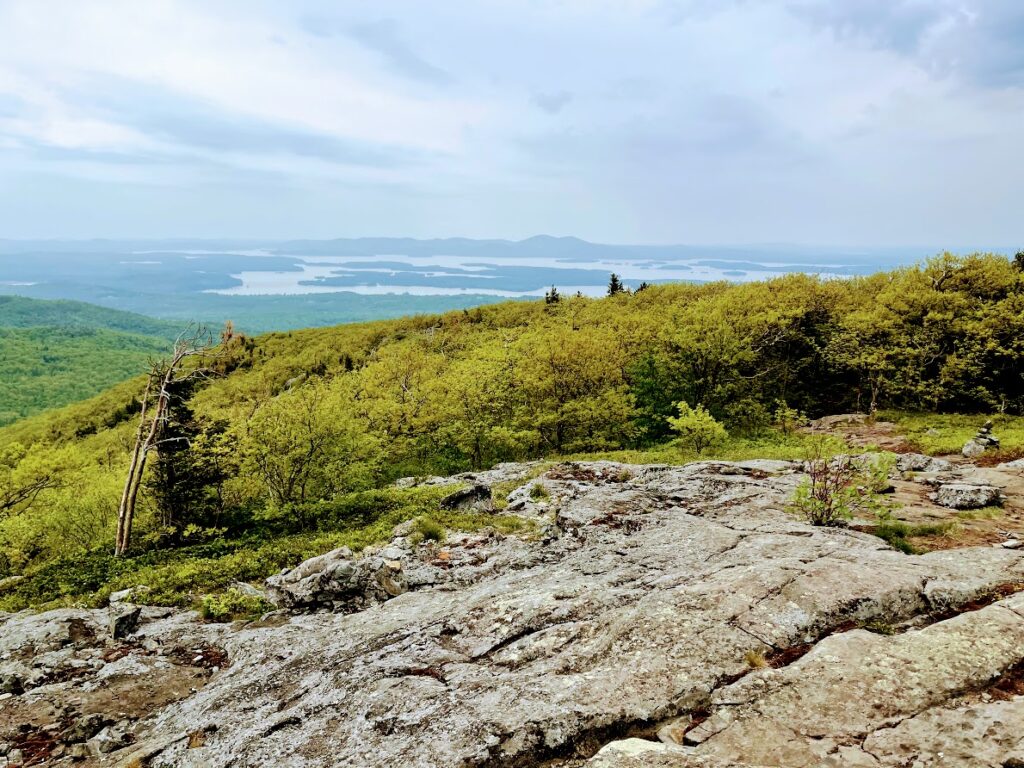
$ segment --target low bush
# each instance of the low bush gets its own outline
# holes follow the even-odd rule
[[[244,594],[236,589],[232,588],[219,595],[207,595],[200,599],[197,609],[203,619],[210,621],[223,622],[239,619],[254,619],[274,609],[273,604],[257,596]]]
[[[860,513],[882,514],[892,508],[880,497],[879,492],[888,486],[888,473],[893,465],[893,459],[881,456],[874,460],[864,461],[844,455],[829,457],[822,446],[816,446],[806,461],[807,477],[796,488],[790,502],[790,508],[813,525],[822,526],[833,526],[850,519]]]
[[[440,543],[444,541],[446,537],[446,532],[445,527],[430,517],[424,516],[416,519],[414,526],[414,535],[424,541],[434,541]]]
[[[1001,440],[1001,449],[987,454],[995,460],[1009,460],[1019,451],[1024,451],[1024,417],[1006,415],[917,413],[897,411],[884,411],[879,415],[886,420],[895,422],[899,430],[916,450],[929,455],[958,454],[966,441],[975,436],[979,428],[988,420],[993,421],[993,433]]]

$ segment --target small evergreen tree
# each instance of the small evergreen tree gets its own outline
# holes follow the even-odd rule
[[[625,289],[619,277],[616,273],[611,273],[608,287],[607,296],[613,296],[622,293]]]
[[[1017,270],[1024,273],[1024,250],[1019,250],[1016,254],[1014,258],[1014,264]]]
[[[551,290],[545,293],[545,303],[550,305],[560,302],[560,295],[558,292],[556,287],[552,285]]]
[[[643,281],[636,287],[635,292],[638,293],[650,287],[650,283]]]

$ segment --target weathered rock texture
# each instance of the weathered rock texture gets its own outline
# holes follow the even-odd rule
[[[1024,577],[1024,552],[983,546],[907,557],[866,533],[807,527],[784,510],[799,477],[796,464],[764,461],[647,468],[599,463],[557,466],[543,475],[543,513],[553,524],[525,539],[482,534],[454,537],[444,548],[403,539],[362,557],[398,564],[405,590],[355,612],[298,614],[235,627],[196,624],[187,614],[140,620],[133,641],[180,645],[187,625],[192,646],[223,648],[228,658],[191,695],[153,708],[128,729],[133,744],[105,754],[104,764],[194,766],[532,766],[544,763],[605,766],[1003,765],[1019,756],[1022,709],[1012,670],[1024,660],[1024,598],[1012,596]],[[38,687],[15,698],[68,699],[96,682],[101,671],[41,693]],[[338,552],[320,563],[295,569],[307,578],[357,560]],[[658,731],[678,734],[683,744],[658,742]],[[106,626],[105,612],[95,612],[90,625]],[[23,631],[8,647],[32,642]]]

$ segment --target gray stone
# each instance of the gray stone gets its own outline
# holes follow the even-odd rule
[[[975,437],[965,443],[961,452],[963,456],[970,458],[975,458],[985,453],[988,448],[988,444],[977,440]]]
[[[68,729],[62,735],[62,739],[66,742],[70,743],[85,742],[95,736],[105,727],[111,722],[101,714],[97,713],[92,713],[81,717]]]
[[[24,677],[16,672],[0,672],[0,693],[19,695],[24,691]]]
[[[231,588],[240,594],[250,598],[269,601],[269,597],[266,591],[246,582],[233,582]]]
[[[150,591],[148,587],[144,586],[132,587],[111,593],[108,599],[111,605],[121,603],[130,602],[133,597]]]
[[[785,511],[800,474],[722,470],[722,462],[703,462],[681,467],[626,467],[594,463],[554,468],[542,478],[556,504],[561,536],[544,543],[513,538],[453,537],[443,547],[406,549],[401,569],[436,568],[436,580],[361,611],[304,615],[281,627],[243,627],[232,637],[232,668],[194,695],[143,721],[138,728],[140,749],[157,750],[152,762],[184,766],[274,763],[283,755],[301,754],[306,765],[429,766],[531,765],[590,744],[596,750],[607,733],[627,733],[632,724],[664,723],[707,706],[728,709],[716,692],[740,675],[769,684],[777,670],[751,672],[744,655],[814,641],[851,622],[897,622],[973,599],[1000,583],[1024,577],[1023,553],[984,547],[908,558],[865,533],[808,527]],[[973,658],[970,643],[948,644],[934,632],[913,652],[926,661],[931,647],[944,658],[966,657],[955,684],[990,674],[983,653]],[[189,733],[213,721],[221,725],[198,752],[167,741],[168,734]],[[869,681],[885,652],[878,656],[850,653],[849,666]],[[914,683],[915,697],[952,689],[953,683],[938,675]],[[689,759],[681,747],[640,745],[646,753]],[[728,765],[713,754],[692,758],[691,765]],[[838,708],[824,727],[846,733]],[[1012,625],[990,625],[1020,647]],[[702,730],[732,728],[723,714]],[[324,562],[295,569],[309,576],[324,570]],[[831,696],[845,695],[844,685],[828,677]],[[376,562],[381,550],[350,561]],[[922,703],[908,694],[906,706]]]
[[[477,483],[467,488],[458,490],[441,499],[440,508],[448,510],[491,510],[493,507],[491,487],[485,484]]]
[[[433,768],[537,765],[564,755],[566,768],[589,758],[599,768],[725,768],[729,766],[905,766],[910,752],[942,748],[930,721],[952,736],[957,712],[976,713],[954,755],[976,752],[987,767],[1015,756],[1016,710],[979,699],[994,679],[1024,660],[1024,594],[946,619],[1000,585],[1024,580],[1024,551],[980,546],[907,557],[864,532],[807,526],[786,510],[801,473],[715,461],[672,467],[591,463],[554,466],[542,476],[560,535],[503,536],[493,532],[451,533],[444,544],[399,540],[358,555],[339,549],[269,579],[303,613],[284,620],[221,625],[204,623],[185,610],[143,622],[135,638],[157,642],[160,655],[143,654],[134,642],[114,649],[129,654],[31,694],[51,708],[121,685],[145,702],[168,691],[167,674],[182,691],[103,737],[121,747],[133,735],[135,745],[106,754],[104,764],[226,768],[229,764]],[[103,621],[102,610],[9,617],[0,632],[0,648],[27,659],[54,667],[95,659],[101,641],[69,642],[68,622],[82,629]],[[194,664],[222,647],[231,664],[215,674]],[[22,696],[5,702],[0,721],[24,722]],[[851,628],[879,623],[907,632],[885,636]],[[754,668],[752,653],[766,657],[780,668]],[[810,648],[784,660],[775,649]],[[887,731],[905,727],[905,737],[887,742]]]
[[[108,624],[108,629],[110,637],[116,640],[124,639],[133,633],[137,627],[142,611],[141,607],[128,604],[116,604],[110,608],[110,616]]]
[[[124,748],[131,745],[134,741],[133,735],[120,725],[111,725],[104,728],[86,742],[95,756],[100,757]]]
[[[868,420],[868,414],[862,413],[851,413],[847,414],[841,414],[831,415],[812,420],[807,425],[812,429],[818,431],[828,431],[840,426],[861,425],[866,424]]]
[[[963,510],[975,509],[990,506],[1000,506],[1003,501],[1003,496],[1000,490],[994,486],[964,483],[948,483],[940,485],[930,497],[939,505],[954,509]]]
[[[942,459],[937,459],[923,454],[913,453],[899,454],[896,459],[896,469],[902,472],[942,472],[950,470],[952,466],[949,461]]]
[[[402,561],[379,556],[354,557],[349,549],[344,547],[306,561],[292,570],[287,569],[265,581],[267,597],[277,605],[293,609],[307,610],[328,607],[341,611],[360,610],[403,593],[407,590]]]

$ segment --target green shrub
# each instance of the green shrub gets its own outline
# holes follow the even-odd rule
[[[803,517],[814,526],[833,526],[850,519],[859,513],[869,513],[881,514],[892,509],[880,496],[877,490],[888,484],[888,468],[894,465],[887,459],[880,459],[864,464],[844,455],[829,457],[822,454],[823,448],[817,445],[806,462],[807,476],[796,488],[790,502],[790,509]]]
[[[273,605],[266,600],[257,596],[245,594],[232,587],[225,592],[217,595],[206,595],[199,600],[197,608],[202,618],[209,621],[224,622],[242,618],[249,619],[254,619],[274,609]]]
[[[789,407],[785,401],[778,400],[772,415],[772,425],[781,432],[788,435],[794,433],[799,425],[806,420],[806,416],[799,410]]]
[[[424,516],[416,519],[414,526],[414,533],[418,535],[422,540],[430,541],[443,542],[446,537],[446,532],[445,527],[430,517]]]
[[[532,500],[537,501],[549,498],[550,494],[546,487],[540,482],[532,484],[529,495]]]
[[[678,441],[685,446],[691,448],[699,455],[709,448],[723,444],[728,437],[728,433],[722,425],[701,405],[693,407],[683,400],[675,405],[680,415],[676,417],[668,417],[667,421],[674,432],[678,433]]]

